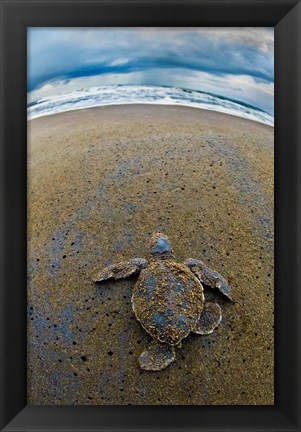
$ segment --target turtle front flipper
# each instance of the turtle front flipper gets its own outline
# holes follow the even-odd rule
[[[216,327],[217,328],[221,321],[222,315],[220,306],[216,303],[211,302],[207,302],[204,306],[200,318],[192,332],[198,334],[202,335],[206,335],[212,333]]]
[[[175,349],[173,346],[159,343],[160,342],[153,341],[141,355],[140,354],[139,362],[141,369],[152,371],[158,371],[163,369],[167,367],[171,363],[175,360],[176,355],[175,354]]]
[[[109,266],[105,268],[99,273],[95,279],[95,283],[100,283],[108,279],[112,278],[116,280],[117,279],[125,278],[131,275],[139,273],[143,269],[147,267],[148,263],[146,259],[139,258],[135,258],[125,262],[120,262]]]
[[[218,290],[232,301],[231,289],[227,282],[221,275],[210,268],[200,260],[189,258],[184,263],[198,278],[202,282],[206,285],[212,288],[217,288]]]

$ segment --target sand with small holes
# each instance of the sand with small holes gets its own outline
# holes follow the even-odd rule
[[[28,121],[28,403],[40,405],[121,405],[125,404],[218,405],[274,404],[273,255],[274,128],[235,117],[193,108],[166,106],[130,105],[105,107],[63,113]],[[177,351],[177,360],[163,371],[157,372],[140,371],[138,357],[151,340],[134,316],[130,300],[135,277],[98,286],[93,283],[94,272],[116,260],[148,256],[148,236],[158,229],[170,237],[176,257],[181,262],[188,258],[200,258],[227,278],[233,290],[235,305],[213,291],[205,291],[207,299],[214,299],[222,306],[223,318],[218,330],[207,336],[189,335]]]

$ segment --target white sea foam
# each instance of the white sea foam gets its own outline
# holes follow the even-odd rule
[[[274,120],[273,116],[261,110],[243,103],[204,92],[179,88],[155,86],[123,85],[109,85],[111,86],[94,87],[78,90],[53,96],[46,97],[31,103],[28,107],[28,120],[66,111],[111,105],[136,104],[150,104],[173,105],[185,106],[216,111],[252,120],[272,126],[274,126]]]

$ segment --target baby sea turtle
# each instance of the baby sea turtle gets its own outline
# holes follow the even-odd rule
[[[100,283],[110,278],[118,279],[125,278],[131,275],[139,274],[138,280],[134,287],[132,297],[132,305],[135,316],[147,332],[152,336],[153,340],[139,358],[139,364],[142,369],[156,371],[163,369],[175,360],[175,347],[180,345],[182,339],[186,338],[190,332],[202,335],[211,333],[219,324],[222,318],[220,306],[216,303],[210,302],[205,302],[202,283],[211,288],[217,288],[220,292],[231,300],[231,291],[225,279],[219,274],[211,269],[200,260],[189,259],[182,263],[177,262],[174,257],[169,238],[161,232],[152,234],[149,259],[135,258],[125,262],[119,262],[103,269],[95,282]]]

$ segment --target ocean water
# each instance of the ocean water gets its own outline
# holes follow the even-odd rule
[[[152,104],[185,106],[216,111],[256,121],[267,125],[274,126],[274,120],[273,116],[262,110],[244,103],[216,95],[200,91],[178,88],[158,86],[132,85],[112,85],[108,86],[92,87],[78,90],[53,96],[45,97],[29,104],[28,107],[28,120],[44,116],[67,111],[95,107],[111,105],[136,104]]]

